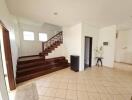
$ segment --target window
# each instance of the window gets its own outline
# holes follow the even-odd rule
[[[46,40],[47,42],[47,34],[45,33],[39,33],[39,41],[45,42]]]
[[[25,32],[24,30],[23,35],[24,40],[34,40],[34,32],[26,31]]]

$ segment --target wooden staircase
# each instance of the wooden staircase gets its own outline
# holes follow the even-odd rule
[[[63,34],[64,33],[60,32],[51,38],[46,42],[42,42],[42,51],[43,52],[39,53],[39,55],[44,57],[44,59],[46,55],[47,57],[48,53],[50,53],[63,43]]]
[[[16,83],[24,82],[24,81],[38,77],[42,75],[44,75],[61,69],[66,68],[69,66],[68,61],[68,60],[64,59],[66,58],[62,56],[62,57],[51,58],[49,59],[45,59],[45,56],[47,56],[49,52],[50,53],[62,43],[63,43],[63,36],[62,32],[60,32],[54,36],[46,42],[44,43],[42,43],[42,52],[38,54],[40,55],[34,56],[30,56],[18,59],[17,67],[16,78]]]

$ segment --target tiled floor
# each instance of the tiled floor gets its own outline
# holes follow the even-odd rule
[[[131,71],[132,73],[132,64],[119,63],[116,63],[114,64],[115,68],[120,69],[126,71]]]
[[[110,68],[103,67],[92,67],[94,68],[89,68],[82,72],[74,72],[69,69],[69,68],[59,71],[43,76],[27,82],[23,83],[18,86],[18,90],[20,88],[26,87],[27,85],[28,84],[35,83],[37,88],[38,94],[40,99],[38,100],[131,100],[132,92],[132,72],[130,71],[125,71],[118,69],[115,67],[114,69]],[[23,91],[26,92],[28,91]],[[22,99],[25,100],[27,99]]]

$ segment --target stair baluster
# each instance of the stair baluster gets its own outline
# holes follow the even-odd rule
[[[48,54],[49,53],[62,43],[63,43],[63,32],[62,31],[60,32],[59,33],[55,35],[47,41],[46,42],[42,42],[42,52],[38,54],[41,56],[45,58],[46,54],[47,56]]]

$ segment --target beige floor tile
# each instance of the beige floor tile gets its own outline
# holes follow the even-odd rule
[[[77,91],[69,90],[67,90],[66,97],[67,100],[77,100]]]
[[[79,84],[85,84],[86,83],[84,79],[78,79],[77,82]]]
[[[77,80],[75,79],[70,79],[69,82],[71,84],[76,84],[77,82]]]
[[[51,82],[38,81],[40,82],[36,82],[37,87],[40,87],[38,86],[43,87],[49,87],[50,83]]]
[[[128,94],[130,95],[124,95],[122,96],[126,99],[123,100],[132,100],[132,95]]]
[[[68,83],[60,82],[62,83],[60,83],[58,88],[63,89],[67,89],[68,87]]]
[[[96,88],[99,94],[100,93],[106,93],[107,94],[108,93],[107,89],[103,86],[99,86],[101,87],[96,87]]]
[[[132,91],[131,93],[128,89],[127,91],[127,88],[121,87],[117,87],[119,88],[115,88],[119,91],[119,93],[123,95],[123,94],[127,94],[125,95],[130,94],[132,93]],[[131,89],[130,88],[130,90],[131,90]]]
[[[122,96],[124,95],[113,95],[113,99],[114,98],[113,100],[125,100],[126,99]]]
[[[94,85],[94,84],[93,80],[87,78],[85,81],[84,79],[85,83],[85,84],[90,85]]]
[[[58,98],[54,98],[54,100],[64,100],[66,99]]]
[[[101,100],[113,100],[113,96],[109,94],[100,94]]]
[[[101,82],[103,83],[103,86],[109,87],[113,85],[109,84],[112,82],[106,81]]]
[[[41,95],[45,95],[45,94],[48,89],[49,88],[41,87],[37,87],[38,94]]]
[[[61,82],[61,80],[58,76],[58,78],[56,77],[52,79],[51,82],[57,82],[57,83]]]
[[[45,91],[45,96],[54,97],[55,97],[56,89],[52,88],[48,88],[46,92]]]
[[[79,91],[77,91],[78,100],[89,100],[87,92]]]
[[[102,86],[100,87],[104,86],[103,82],[101,81],[93,81],[93,82],[96,87],[99,87]]]
[[[41,96],[40,95],[39,100],[54,100],[54,98],[53,97],[49,97]]]
[[[18,84],[18,86],[15,92],[17,93],[18,88],[22,88],[26,87],[27,84],[35,83],[37,87],[37,90],[41,100],[86,100],[84,99],[88,100],[130,100],[130,99],[132,95],[132,71],[128,70],[123,70],[128,67],[128,65],[125,64],[124,65],[120,64],[116,64],[114,68],[100,67],[95,67],[89,68],[84,71],[76,73],[76,72],[70,70],[69,68],[54,72],[55,73],[48,74],[32,80]],[[132,65],[130,65],[129,66],[132,70]],[[87,92],[88,98],[89,99],[87,99],[86,94]],[[24,95],[28,93],[24,92],[23,95]],[[123,68],[121,70],[120,68],[121,67],[125,67]]]
[[[132,65],[128,64],[120,63],[115,63],[114,65],[116,69],[125,70],[126,71],[130,71],[131,73],[132,69]]]
[[[69,81],[69,79],[67,78],[63,78],[59,81],[61,82],[68,83]]]
[[[91,93],[92,92],[97,93],[98,92],[95,86],[87,86],[86,88],[88,93],[89,91]]]
[[[106,91],[107,90],[109,94],[120,94],[119,90],[114,87],[106,87]]]
[[[88,96],[90,100],[101,100],[101,96],[97,93],[88,93]]]
[[[71,85],[69,82],[68,87],[68,89],[71,90],[77,90],[77,84],[75,84],[71,83]]]
[[[87,83],[86,86],[89,87],[95,87],[95,86],[94,82],[89,82],[91,83]]]
[[[56,92],[55,97],[61,98],[65,98],[66,96],[66,90],[64,89],[57,89]]]
[[[87,89],[86,84],[77,84],[77,90],[80,91],[86,91]]]
[[[126,89],[129,93],[130,94],[132,95],[132,88],[126,88]]]
[[[47,87],[52,88],[58,88],[59,86],[59,82],[50,82],[49,86]]]

